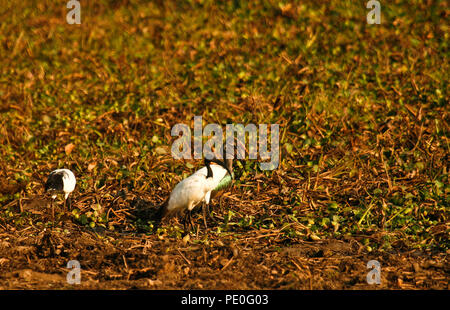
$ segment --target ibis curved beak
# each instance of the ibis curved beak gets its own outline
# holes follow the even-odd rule
[[[232,170],[231,172],[230,170],[227,166],[226,168],[227,172],[228,172],[232,179],[233,181],[235,178],[235,177],[233,173],[232,174]]]

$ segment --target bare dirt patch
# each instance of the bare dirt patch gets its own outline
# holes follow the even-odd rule
[[[267,230],[222,234],[217,234],[214,227],[200,230],[197,235],[192,234],[189,240],[166,236],[161,240],[157,235],[132,233],[124,234],[107,231],[94,231],[67,220],[59,222],[56,228],[49,227],[42,231],[31,226],[18,231],[5,222],[0,222],[0,289],[7,289],[159,289],[375,289],[448,289],[449,266],[446,254],[415,251],[383,253],[368,253],[357,239],[286,242]],[[66,267],[68,260],[80,260],[82,280],[80,285],[71,285],[66,282],[66,276],[69,271]],[[369,271],[366,266],[368,261],[375,259],[381,263],[381,285],[367,285],[366,276]]]

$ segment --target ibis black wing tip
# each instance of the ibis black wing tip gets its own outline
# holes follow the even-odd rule
[[[51,190],[62,191],[64,187],[63,176],[62,174],[54,172],[52,172],[48,177],[48,178],[45,184],[45,190],[47,191]]]

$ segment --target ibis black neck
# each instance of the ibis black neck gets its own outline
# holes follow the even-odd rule
[[[206,162],[207,171],[207,175],[206,178],[211,178],[213,177],[213,173],[211,168],[210,166],[210,162],[208,162],[210,161]]]
[[[227,170],[231,177],[232,176],[233,178],[232,172],[225,162],[225,160],[223,160],[223,161],[216,158],[214,158],[210,160],[205,158],[205,164],[207,168],[207,178],[212,177],[213,175],[212,168],[211,170],[210,163],[213,162],[221,166]]]

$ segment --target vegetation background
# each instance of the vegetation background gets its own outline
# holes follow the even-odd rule
[[[66,20],[66,1],[0,1],[0,288],[74,288],[65,282],[67,260],[78,259],[82,269],[82,288],[319,289],[323,288],[448,289],[449,271],[449,98],[449,10],[447,1],[381,1],[381,24],[368,25],[366,1],[199,1],[81,0],[81,25],[69,25]],[[196,218],[197,228],[186,238],[178,219],[171,219],[156,233],[152,231],[151,212],[167,197],[175,184],[203,164],[199,161],[177,161],[170,156],[170,128],[178,122],[192,125],[193,115],[201,115],[205,123],[280,124],[281,165],[274,171],[260,171],[256,160],[234,165],[239,177],[232,190],[213,202],[215,222],[205,228],[199,214]],[[50,170],[63,167],[72,169],[78,178],[71,211],[65,210],[58,199],[56,220],[50,218],[49,201],[43,194],[43,184]],[[381,262],[382,283],[376,287],[366,284],[367,262],[373,258]]]

